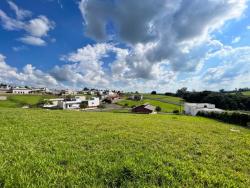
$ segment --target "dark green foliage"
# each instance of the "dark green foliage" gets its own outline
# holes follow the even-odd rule
[[[156,95],[158,93],[156,91],[152,91],[151,93],[152,95]]]
[[[248,126],[250,122],[250,115],[248,114],[240,113],[232,112],[234,113],[226,112],[222,113],[210,112],[212,113],[204,112],[200,112],[196,115],[206,117],[222,121],[228,123],[235,124],[243,126]]]
[[[202,92],[188,92],[184,93],[182,97],[188,102],[201,103],[211,103],[216,105],[216,107],[221,108],[227,110],[241,110],[250,111],[250,97],[242,95],[241,93],[231,94],[216,92],[208,91],[204,91]]]
[[[160,106],[157,106],[155,110],[158,112],[160,112],[162,110]]]
[[[89,105],[85,102],[83,102],[80,104],[80,108],[83,109],[87,108],[88,106]]]
[[[179,110],[173,110],[173,113],[178,114],[179,114]]]

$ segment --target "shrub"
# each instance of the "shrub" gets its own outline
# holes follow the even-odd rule
[[[173,110],[174,115],[175,114],[179,114],[179,110]]]
[[[161,111],[161,107],[159,106],[157,106],[156,109],[157,112],[160,112]]]
[[[152,91],[151,93],[152,95],[156,95],[158,93],[156,91]]]
[[[88,106],[89,105],[85,102],[83,102],[80,104],[80,108],[83,109],[87,108]]]
[[[248,114],[232,112],[217,113],[215,112],[207,113],[209,112],[198,112],[198,114],[196,115],[206,117],[222,121],[228,123],[236,124],[247,127],[249,125],[250,121],[250,115]]]

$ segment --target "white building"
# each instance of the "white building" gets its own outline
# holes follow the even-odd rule
[[[68,100],[60,101],[58,103],[58,107],[62,109],[79,109],[82,102],[80,99],[70,99],[72,100]]]
[[[202,111],[205,112],[216,112],[220,113],[224,111],[222,110],[217,108],[216,109],[214,104],[204,103],[184,103],[184,108],[185,114],[195,116],[197,115],[197,113]]]
[[[29,94],[33,91],[31,89],[23,88],[12,88],[11,92],[14,94]]]
[[[98,107],[100,104],[100,99],[97,97],[93,97],[89,100],[88,101],[88,106],[89,108]]]
[[[100,105],[100,101],[98,97],[92,97],[92,98],[88,100],[87,101],[85,96],[76,96],[75,98],[69,99],[57,100],[59,99],[54,99],[54,101],[57,101],[57,107],[63,109],[80,109],[82,103],[86,103],[87,104],[87,108],[94,108],[99,106]],[[52,106],[52,108],[54,107],[56,106]]]

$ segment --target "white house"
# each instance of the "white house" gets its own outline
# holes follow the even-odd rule
[[[80,107],[82,103],[86,103],[87,104],[87,108],[91,108],[98,107],[100,105],[100,101],[98,97],[92,97],[92,98],[88,100],[87,101],[85,96],[76,96],[75,98],[69,99],[58,100],[57,103],[58,101],[57,107],[63,109],[80,109]]]
[[[79,99],[72,99],[68,100],[60,101],[58,103],[58,107],[62,109],[78,109],[80,108],[80,104],[83,102]]]
[[[91,108],[96,107],[100,105],[100,99],[97,97],[93,97],[89,100],[88,101],[88,107]]]
[[[11,92],[14,94],[29,94],[33,91],[31,89],[23,88],[12,88]]]
[[[185,114],[195,116],[197,115],[197,113],[202,111],[205,112],[223,112],[223,110],[217,108],[216,109],[214,104],[204,103],[184,103],[184,108]]]

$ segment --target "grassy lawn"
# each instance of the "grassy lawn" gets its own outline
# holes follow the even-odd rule
[[[148,103],[155,106],[160,106],[162,110],[162,112],[173,112],[173,110],[180,110],[180,107],[177,105],[166,103],[154,100],[146,99],[145,99],[141,101],[137,101],[129,100],[124,99],[126,100],[119,101],[117,104],[124,106],[126,104],[130,107],[140,105],[147,103]]]
[[[121,113],[94,113],[63,111],[51,111],[32,109],[16,109],[0,108],[0,187],[82,187],[156,187],[160,186],[167,187],[248,187],[250,183],[250,130],[235,126],[226,124],[203,118],[171,115],[140,115]],[[241,132],[230,131],[233,127]]]
[[[13,108],[21,107],[25,105],[35,106],[37,104],[47,98],[51,98],[54,96],[40,95],[7,95],[7,100],[5,101],[0,101],[0,107],[4,107]]]
[[[247,92],[242,92],[244,96],[245,95],[250,96],[250,91],[245,91]]]
[[[154,99],[161,99],[177,103],[180,103],[182,99],[178,97],[168,96],[161,94],[163,95],[157,94],[158,95],[147,94],[143,94],[144,97]]]

